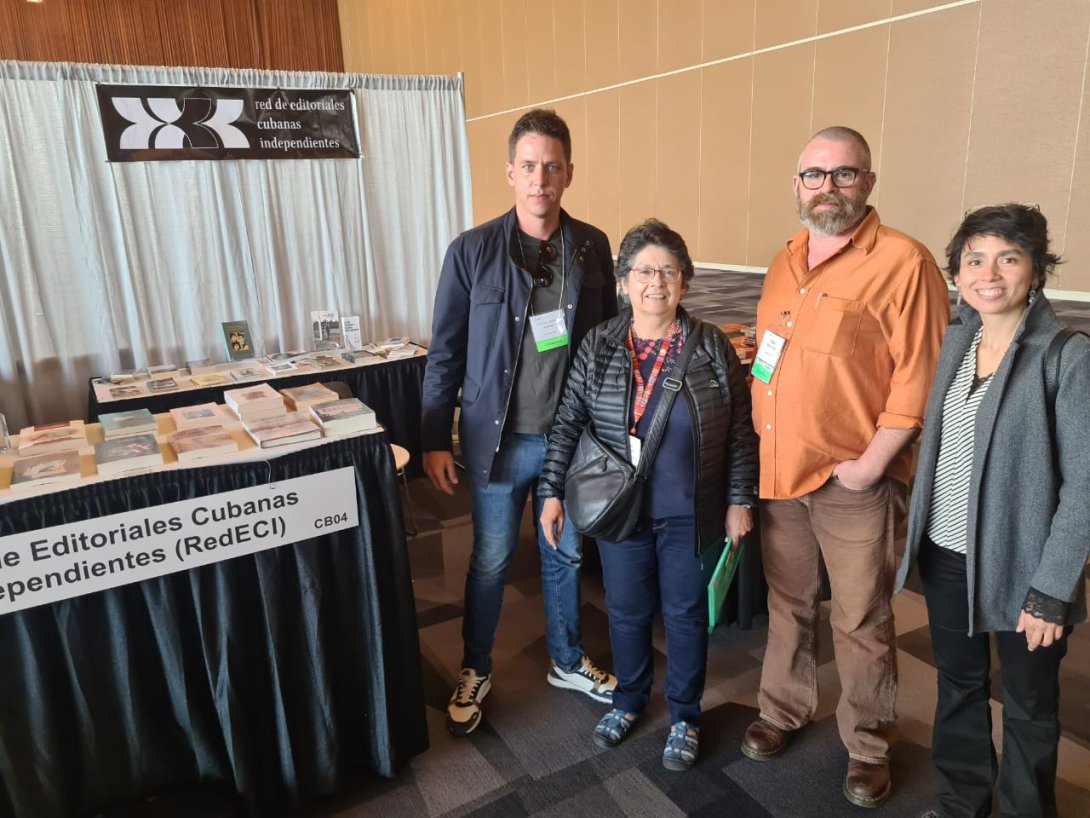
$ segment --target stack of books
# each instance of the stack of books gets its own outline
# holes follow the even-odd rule
[[[286,408],[282,396],[274,389],[266,383],[224,391],[224,402],[242,422],[257,420],[285,414]]]
[[[163,459],[156,437],[152,433],[126,437],[110,439],[94,445],[96,467],[99,475],[110,475],[162,465]]]
[[[310,413],[321,427],[324,436],[332,436],[350,434],[376,428],[378,424],[373,410],[355,397],[310,407]]]
[[[175,453],[179,462],[194,461],[238,451],[238,443],[222,425],[213,425],[180,430],[167,435],[167,441]]]
[[[18,454],[22,457],[73,451],[88,445],[84,423],[79,420],[23,428],[19,435]]]
[[[78,453],[74,451],[66,451],[57,453],[21,458],[14,461],[10,489],[15,490],[27,489],[52,484],[79,480],[81,476]]]
[[[218,405],[214,403],[207,403],[199,405],[173,408],[170,412],[177,430],[197,428],[221,425],[225,420],[221,413]]]
[[[158,426],[156,419],[148,409],[141,408],[131,411],[103,414],[99,416],[99,421],[102,426],[105,440],[135,435],[153,434],[157,432]]]
[[[340,400],[338,393],[321,383],[314,383],[296,387],[286,388],[280,391],[285,403],[290,411],[307,413],[312,407],[322,404]]]
[[[756,327],[752,324],[734,323],[720,324],[720,329],[724,332],[734,348],[742,364],[748,367],[752,362],[756,351],[755,337]]]
[[[216,371],[218,366],[216,362],[211,359],[206,358],[187,362],[186,366],[190,375],[199,375],[208,374]]]
[[[161,364],[147,367],[148,379],[173,379],[178,377],[183,374],[174,364]]]
[[[321,438],[321,430],[304,414],[295,412],[290,414],[243,422],[243,427],[258,446],[262,448],[269,448]]]

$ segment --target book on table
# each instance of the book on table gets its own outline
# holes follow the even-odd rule
[[[97,418],[102,426],[104,437],[108,439],[119,437],[157,432],[158,425],[154,416],[147,408],[140,408],[135,410],[102,414]]]
[[[156,437],[152,434],[143,434],[134,436],[108,439],[94,446],[96,468],[100,475],[110,475],[162,465],[163,459]]]
[[[78,481],[81,476],[78,451],[63,451],[53,453],[16,459],[13,464],[11,490],[27,489],[51,484]]]
[[[21,457],[75,450],[87,446],[85,423],[81,420],[70,421],[41,425],[24,428],[20,431],[18,451]]]
[[[176,378],[184,374],[173,364],[161,364],[147,367],[148,379],[155,379]]]
[[[339,313],[335,311],[314,311],[310,312],[312,332],[312,340],[316,349],[326,349],[340,346],[342,339],[342,334]]]
[[[280,392],[288,409],[292,411],[305,412],[313,406],[325,403],[330,403],[340,399],[340,395],[336,392],[323,384],[317,382],[296,387],[285,388]]]
[[[227,355],[230,361],[237,361],[249,359],[255,357],[255,350],[248,322],[244,320],[223,322],[221,326]]]
[[[279,416],[247,421],[243,421],[243,427],[257,445],[264,449],[321,438],[321,430],[306,414],[295,412]]]
[[[143,394],[142,390],[138,387],[133,385],[127,385],[125,386],[117,386],[109,388],[110,397],[114,399],[121,399],[134,397]]]
[[[178,388],[177,382],[171,377],[159,379],[151,379],[145,382],[145,386],[150,393],[157,393],[174,390]]]
[[[225,375],[217,373],[198,374],[190,378],[191,385],[199,387],[207,387],[221,385],[233,382],[231,378]]]
[[[291,361],[278,361],[267,364],[265,368],[269,374],[276,375],[281,375],[285,372],[297,369],[297,364]]]
[[[344,346],[349,349],[359,349],[362,345],[360,317],[356,316],[343,316],[341,319],[341,327]]]
[[[267,378],[269,373],[263,368],[251,367],[242,367],[244,368],[233,369],[229,372],[232,380],[237,382],[241,381],[262,379]]]
[[[342,435],[377,428],[378,424],[374,411],[357,398],[347,398],[310,407],[310,413],[322,428],[323,434],[330,435]]]
[[[146,380],[148,377],[148,370],[141,368],[123,370],[106,376],[105,380],[117,385],[122,385],[131,384],[139,380]]]
[[[176,429],[180,430],[210,426],[222,425],[225,420],[221,413],[218,405],[214,403],[207,403],[198,405],[172,408],[170,414],[174,422]]]
[[[218,364],[211,359],[204,358],[202,359],[187,362],[186,367],[190,375],[198,375],[207,374],[216,371]]]
[[[238,441],[221,425],[212,425],[180,430],[166,435],[167,442],[174,451],[179,462],[186,462],[214,457],[238,451]]]
[[[267,383],[262,383],[225,391],[223,396],[225,404],[240,420],[249,420],[285,414],[286,408],[283,397]]]

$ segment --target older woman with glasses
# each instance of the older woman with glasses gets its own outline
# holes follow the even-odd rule
[[[683,238],[663,223],[652,219],[628,231],[620,246],[617,267],[619,286],[632,309],[592,330],[578,349],[551,433],[538,489],[545,498],[540,521],[547,542],[556,543],[564,524],[565,477],[582,434],[589,427],[612,452],[636,464],[658,404],[668,389],[681,390],[671,407],[646,483],[643,506],[635,530],[620,542],[599,541],[617,683],[611,709],[595,727],[594,742],[603,748],[619,745],[649,702],[653,673],[652,626],[656,606],[660,602],[667,640],[666,697],[672,726],[663,752],[663,765],[670,770],[686,770],[696,761],[707,656],[708,623],[707,582],[728,535],[736,545],[750,531],[757,488],[757,442],[751,419],[749,394],[740,362],[722,331],[689,315],[679,304],[695,271]],[[683,372],[675,366],[686,340],[695,335],[691,356]]]
[[[910,509],[907,547],[897,580],[898,591],[916,563],[924,588],[938,680],[938,697],[931,750],[940,788],[933,816],[990,816],[997,773],[1001,816],[1056,816],[1055,781],[1057,771],[1059,671],[1072,625],[1087,618],[1084,571],[1090,549],[1090,443],[1086,430],[1090,391],[1090,339],[1066,334],[1041,289],[1059,258],[1050,252],[1046,219],[1035,207],[1013,204],[980,208],[967,215],[947,247],[947,269],[964,305],[947,331],[929,401]],[[991,643],[993,636],[1001,668],[1004,706],[1002,765],[997,765],[992,739],[990,696]]]

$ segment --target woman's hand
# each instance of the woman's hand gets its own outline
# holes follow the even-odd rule
[[[549,545],[556,551],[564,526],[564,514],[562,501],[554,497],[544,499],[539,523],[544,536]]]
[[[1038,647],[1049,647],[1063,636],[1063,625],[1049,623],[1026,612],[1021,611],[1015,632],[1026,634],[1028,650],[1032,652]]]
[[[750,509],[741,505],[729,505],[726,513],[725,526],[727,535],[732,541],[732,550],[738,548],[744,536],[752,530],[753,526],[752,514]]]

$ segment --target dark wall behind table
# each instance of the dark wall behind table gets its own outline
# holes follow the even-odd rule
[[[343,62],[337,0],[106,0],[46,0],[41,3],[29,3],[24,0],[0,0],[0,59],[146,65],[197,66],[343,72]]]

